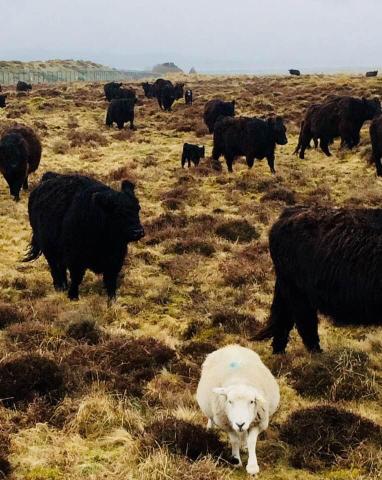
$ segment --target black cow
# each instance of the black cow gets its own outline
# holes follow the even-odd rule
[[[115,99],[116,92],[117,92],[121,89],[122,83],[112,82],[110,82],[104,85],[104,91],[106,99],[110,102],[114,97]]]
[[[126,122],[130,122],[130,128],[134,130],[134,112],[135,100],[131,98],[127,99],[113,99],[110,103],[108,107],[106,118],[106,126],[111,127],[116,122],[118,129],[123,129]]]
[[[133,99],[136,104],[137,102],[137,98],[135,90],[126,88],[121,88],[119,89],[114,91],[113,94],[113,99]]]
[[[192,90],[189,89],[185,91],[185,97],[184,95],[185,100],[185,104],[188,105],[192,105],[193,103],[193,94]]]
[[[255,158],[260,159],[267,158],[268,164],[272,173],[275,173],[274,165],[276,144],[283,145],[287,144],[286,128],[281,117],[273,117],[266,120],[255,118],[247,118],[243,117],[239,118],[226,117],[218,121],[215,126],[213,139],[214,143],[212,157],[217,162],[221,155],[225,155],[228,171],[233,172],[232,167],[234,159],[239,156],[245,156],[248,167],[252,168]]]
[[[175,91],[175,96],[176,100],[182,99],[184,95],[184,83],[176,83],[174,87]]]
[[[181,163],[183,169],[187,161],[189,169],[191,166],[191,162],[196,166],[198,166],[200,162],[200,159],[205,157],[205,148],[204,146],[200,147],[201,146],[186,143],[183,145],[183,149]]]
[[[158,102],[161,107],[164,111],[171,111],[173,103],[174,103],[177,98],[177,95],[176,90],[174,86],[173,86],[168,85],[164,86],[160,93],[158,98]]]
[[[382,155],[382,114],[374,119],[371,123],[370,128],[370,135],[372,146],[372,154],[373,160],[375,164],[377,176],[382,176],[382,167],[381,163]]]
[[[19,194],[22,186],[26,191],[28,188],[28,175],[36,171],[39,165],[42,151],[41,142],[35,133],[31,128],[21,125],[17,125],[6,130],[3,135],[0,142],[0,170],[8,184],[10,189],[10,193],[17,202],[20,198]]]
[[[209,130],[209,133],[213,133],[215,124],[219,117],[235,117],[235,100],[231,102],[226,102],[218,99],[214,99],[207,102],[204,108],[204,121],[207,126]]]
[[[285,210],[279,219],[272,227],[269,239],[270,251],[276,274],[276,281],[270,319],[266,328],[254,337],[259,340],[273,337],[273,353],[283,353],[289,340],[289,333],[295,324],[306,347],[313,352],[320,352],[317,311],[329,316],[339,325],[382,325],[382,299],[380,292],[382,281],[382,209],[345,209],[296,206]]]
[[[155,95],[153,89],[153,84],[152,84],[148,82],[145,82],[141,84],[143,88],[144,92],[146,98],[153,98]]]
[[[23,81],[18,81],[16,85],[16,91],[19,92],[26,92],[30,90],[32,90],[32,85],[27,83]]]
[[[378,70],[376,71],[372,71],[366,72],[366,77],[376,77],[378,74]]]
[[[41,182],[31,194],[28,207],[30,222],[33,232],[29,250],[24,261],[33,261],[43,254],[49,265],[55,289],[64,290],[68,289],[67,269],[70,273],[71,283],[68,293],[70,300],[78,299],[80,285],[87,269],[103,276],[104,285],[110,301],[115,297],[117,280],[126,256],[128,243],[139,240],[144,234],[139,217],[140,205],[134,193],[134,185],[127,181],[122,181],[121,192],[115,191],[104,184],[88,177],[77,175],[62,175],[49,173],[44,175]]]
[[[290,69],[289,71],[290,75],[296,76],[300,76],[301,74],[300,70],[294,69]]]
[[[7,94],[1,94],[0,97],[0,108],[5,108],[6,106],[6,102]]]
[[[337,96],[327,101],[320,105],[314,105],[307,110],[304,120],[301,125],[300,138],[295,153],[299,153],[300,159],[304,158],[305,151],[308,147],[312,138],[320,141],[320,147],[326,156],[331,156],[329,149],[329,145],[333,142],[335,138],[340,137],[342,145],[351,148],[359,144],[360,138],[360,131],[365,121],[370,120],[381,113],[381,104],[378,98],[370,100],[344,96]]]

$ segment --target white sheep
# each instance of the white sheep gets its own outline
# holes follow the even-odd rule
[[[256,446],[258,435],[268,427],[269,419],[277,409],[280,401],[279,387],[273,375],[261,360],[258,354],[251,350],[237,345],[229,345],[208,355],[202,367],[202,372],[197,391],[197,401],[202,411],[208,418],[207,429],[215,425],[228,432],[229,437],[232,447],[232,454],[239,466],[241,466],[240,447],[246,442],[248,449],[248,463],[246,469],[249,474],[256,475],[259,471],[256,453]]]

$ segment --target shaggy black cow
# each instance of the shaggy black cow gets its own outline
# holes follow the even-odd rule
[[[26,191],[28,188],[28,175],[36,171],[39,165],[41,157],[42,149],[40,140],[31,128],[21,125],[17,125],[6,130],[3,135],[0,141],[0,170],[8,184],[10,189],[10,193],[17,202],[20,198],[19,195],[22,186]]]
[[[129,99],[113,99],[110,103],[108,107],[106,118],[106,126],[111,127],[116,122],[118,129],[123,129],[126,122],[130,122],[130,128],[134,130],[134,112],[135,100],[131,98]]]
[[[370,100],[344,96],[337,96],[320,105],[314,105],[307,110],[304,120],[301,125],[300,138],[295,153],[299,153],[300,158],[304,159],[305,151],[308,147],[312,138],[320,141],[320,147],[326,156],[331,156],[329,149],[329,145],[333,142],[335,138],[340,137],[342,145],[351,148],[359,144],[360,138],[360,131],[365,121],[370,120],[381,112],[381,104],[378,98]]]
[[[5,94],[1,94],[0,97],[0,108],[5,108],[6,106],[6,101],[7,95]]]
[[[18,81],[16,85],[16,91],[19,92],[26,92],[30,90],[32,90],[32,85],[27,83],[23,81]]]
[[[289,71],[290,75],[296,76],[300,76],[301,74],[300,70],[294,69],[290,69]]]
[[[55,289],[64,290],[68,289],[67,270],[69,270],[71,281],[68,293],[69,299],[78,299],[80,285],[87,269],[103,276],[104,285],[110,300],[115,297],[117,280],[127,253],[127,243],[139,240],[145,234],[139,218],[140,205],[134,193],[134,185],[127,181],[122,181],[121,192],[116,191],[93,179],[78,175],[62,175],[50,173],[44,175],[41,182],[31,194],[28,207],[30,222],[33,232],[29,251],[24,261],[33,261],[43,254],[49,265]]]
[[[155,95],[153,89],[153,84],[152,84],[148,82],[145,82],[141,84],[143,88],[145,97],[148,98],[153,98]]]
[[[314,352],[320,351],[317,311],[332,318],[337,325],[382,325],[382,299],[380,292],[382,281],[382,209],[334,209],[297,206],[285,210],[279,219],[272,227],[269,238],[270,252],[275,267],[276,281],[269,325],[254,338],[259,339],[273,338],[273,353],[280,353],[285,351],[291,329],[295,325],[307,349]]]
[[[237,118],[227,117],[218,121],[215,126],[213,139],[214,143],[212,157],[216,161],[224,154],[229,172],[232,172],[232,167],[234,159],[239,156],[245,156],[248,167],[252,168],[255,158],[260,159],[267,158],[268,164],[272,173],[275,173],[274,164],[276,144],[283,145],[287,144],[286,129],[281,117],[273,117],[266,120],[255,118]]]
[[[186,143],[183,145],[183,149],[181,163],[183,169],[187,161],[189,169],[191,166],[191,162],[196,166],[198,166],[200,162],[200,159],[205,157],[205,148],[204,146],[200,147],[201,146]]]
[[[372,71],[366,72],[366,77],[376,77],[378,74],[378,70],[376,71]]]
[[[185,100],[185,104],[188,105],[192,105],[193,101],[193,94],[192,90],[189,89],[185,91],[185,97],[184,95]]]
[[[215,99],[207,102],[204,108],[204,121],[207,126],[209,130],[209,133],[213,133],[215,124],[219,117],[235,117],[235,101],[229,102],[225,102],[219,99]]]
[[[112,99],[116,98],[115,96],[117,92],[121,89],[122,83],[110,82],[104,85],[104,91],[106,99],[110,102]]]
[[[370,135],[372,146],[372,154],[373,160],[375,164],[377,176],[382,176],[382,167],[381,163],[382,155],[382,114],[373,120],[370,126]]]
[[[162,98],[162,93],[164,88],[167,87],[172,87],[173,89],[173,85],[171,81],[162,79],[158,79],[153,83],[152,87],[152,91],[153,97],[157,98],[158,103],[161,109],[163,109]]]
[[[171,111],[172,106],[175,101],[177,98],[176,90],[174,86],[173,86],[168,85],[163,87],[158,98],[158,102],[161,107],[164,111]]]
[[[113,94],[113,99],[133,99],[136,104],[137,102],[137,98],[135,90],[126,88],[121,88],[119,89],[114,91]]]

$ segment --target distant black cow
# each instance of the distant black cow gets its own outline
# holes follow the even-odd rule
[[[139,203],[134,193],[134,185],[127,181],[122,182],[121,192],[115,191],[104,184],[90,178],[78,175],[62,175],[50,173],[44,175],[42,181],[31,194],[28,207],[30,223],[33,231],[30,247],[25,261],[33,261],[43,254],[49,265],[56,290],[64,290],[68,289],[67,269],[70,273],[71,283],[68,293],[69,299],[78,299],[79,288],[87,268],[103,276],[104,285],[110,300],[115,297],[117,279],[126,256],[128,243],[139,240],[144,234],[139,217]]]
[[[23,81],[18,81],[16,85],[16,91],[19,92],[26,92],[30,90],[32,90],[32,85],[27,83]]]
[[[131,98],[127,99],[113,99],[110,103],[108,107],[106,118],[106,125],[110,127],[116,122],[118,129],[123,129],[126,122],[130,122],[130,128],[134,130],[134,112],[135,100]]]
[[[376,77],[378,74],[378,70],[376,71],[372,71],[366,72],[366,77]]]
[[[373,160],[375,164],[377,176],[382,176],[382,167],[381,163],[382,157],[382,114],[373,120],[370,126],[370,135],[372,146],[372,154]]]
[[[255,118],[236,118],[229,117],[219,120],[215,125],[213,140],[214,142],[212,157],[216,162],[221,155],[225,155],[228,171],[233,172],[232,167],[234,159],[239,156],[245,156],[248,167],[252,168],[255,159],[260,159],[267,158],[268,164],[272,173],[275,173],[274,165],[276,144],[283,145],[287,144],[286,129],[281,117],[273,117],[266,120]]]
[[[0,97],[0,108],[5,108],[6,106],[6,101],[7,95],[5,94],[1,94]]]
[[[184,96],[184,83],[176,83],[174,87],[175,91],[175,96],[176,100],[182,99]]]
[[[31,128],[21,125],[17,125],[6,130],[3,135],[0,141],[0,170],[8,184],[10,189],[10,193],[18,202],[21,188],[28,189],[28,175],[37,170],[40,162],[42,149],[40,140]]]
[[[174,103],[177,98],[177,95],[176,90],[174,86],[173,86],[168,85],[164,86],[160,93],[158,98],[158,102],[161,107],[164,111],[171,111],[173,103]]]
[[[191,166],[191,162],[196,166],[198,166],[200,162],[200,159],[205,157],[205,148],[204,146],[200,147],[201,146],[186,143],[183,145],[183,149],[181,163],[183,169],[187,161],[189,169]]]
[[[120,89],[122,85],[122,83],[112,82],[110,82],[104,85],[104,91],[106,99],[110,102],[111,100],[115,98],[116,92],[118,92]]]
[[[148,82],[145,82],[141,84],[143,88],[144,92],[146,98],[152,98],[155,96],[153,90],[153,84],[152,84]]]
[[[317,311],[331,318],[339,325],[382,325],[382,299],[380,292],[382,281],[382,209],[345,209],[296,206],[286,209],[270,231],[269,244],[276,275],[276,281],[269,325],[254,338],[259,339],[273,338],[273,353],[283,353],[289,340],[289,333],[295,324],[306,347],[313,352],[320,351]]]
[[[192,105],[193,101],[193,94],[192,90],[189,89],[185,91],[185,97],[184,95],[185,100],[185,104],[188,105]]]
[[[153,96],[156,98],[161,109],[163,109],[162,98],[162,93],[165,87],[172,87],[173,89],[173,85],[171,81],[163,79],[158,79],[153,83],[152,90]]]
[[[299,153],[300,159],[304,158],[305,151],[308,147],[312,138],[320,141],[320,146],[322,150],[327,156],[331,156],[329,149],[329,145],[335,138],[340,137],[342,145],[351,148],[359,144],[360,138],[360,131],[365,121],[373,118],[381,112],[381,104],[378,98],[370,100],[344,96],[337,96],[320,105],[314,105],[307,110],[304,120],[301,125],[300,138],[295,153]]]
[[[207,126],[209,130],[209,133],[213,133],[215,124],[219,117],[235,117],[235,99],[231,102],[226,102],[218,99],[214,99],[207,102],[204,108],[204,121]]]
[[[290,75],[296,76],[300,76],[301,74],[300,70],[294,69],[290,69],[289,71]]]

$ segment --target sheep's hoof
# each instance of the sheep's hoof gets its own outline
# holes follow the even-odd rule
[[[242,466],[242,462],[241,459],[233,456],[232,455],[229,459],[229,463],[237,468],[241,467]]]
[[[248,464],[246,468],[247,473],[251,475],[255,475],[259,473],[259,466],[256,464]]]

